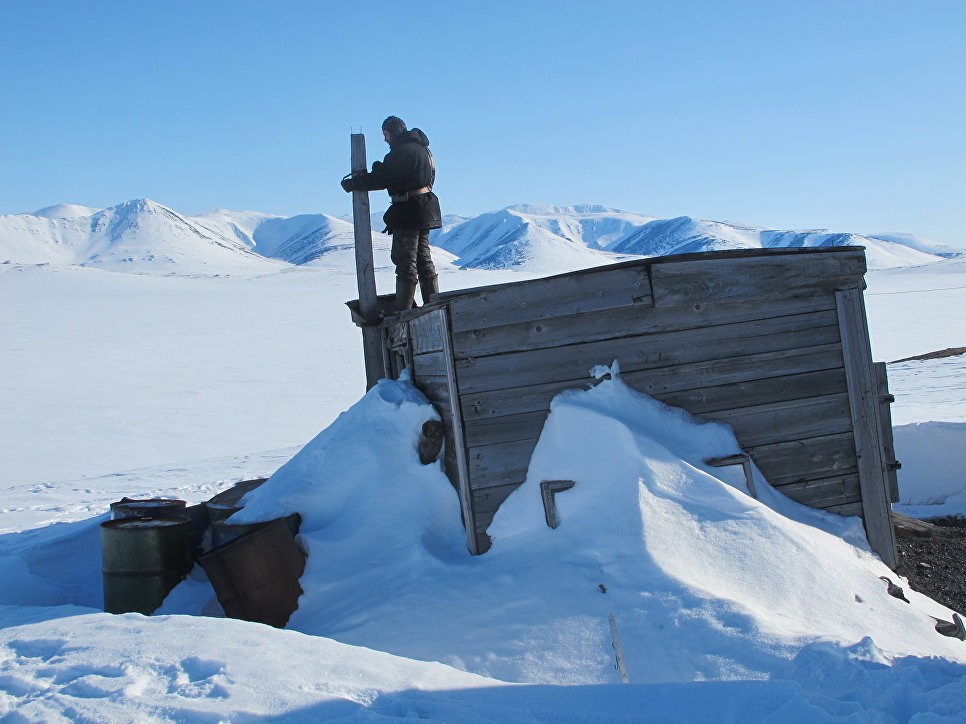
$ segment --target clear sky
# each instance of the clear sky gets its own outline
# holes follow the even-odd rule
[[[217,207],[284,214],[350,212],[349,198],[337,185],[349,165],[349,129],[367,132],[370,161],[386,153],[378,126],[392,113],[427,132],[439,166],[437,189],[445,213],[471,215],[517,203],[597,203],[662,217],[685,215],[787,228],[826,228],[862,232],[902,231],[966,247],[966,0],[674,0],[354,1],[230,0],[102,1],[0,0],[0,213],[19,213],[62,202],[101,207],[145,196],[189,215]]]

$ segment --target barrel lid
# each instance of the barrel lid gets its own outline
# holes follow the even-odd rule
[[[178,499],[152,498],[150,499],[137,499],[123,498],[122,500],[111,503],[112,507],[118,505],[122,506],[135,505],[139,507],[158,507],[176,505],[186,505],[186,501]]]
[[[188,516],[166,516],[162,517],[133,517],[121,518],[103,522],[101,523],[101,527],[108,528],[129,529],[158,528],[186,524],[190,522]]]

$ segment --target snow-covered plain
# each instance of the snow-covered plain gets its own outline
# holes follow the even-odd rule
[[[720,426],[702,425],[623,388],[618,378],[559,399],[536,452],[529,481],[496,516],[492,551],[474,559],[465,552],[456,496],[437,465],[420,466],[412,449],[419,424],[433,413],[405,381],[383,383],[364,397],[360,338],[342,303],[356,294],[349,264],[233,271],[235,276],[126,274],[75,266],[0,264],[0,427],[3,444],[0,518],[0,719],[12,721],[191,721],[435,719],[441,721],[966,722],[966,644],[934,633],[930,615],[949,619],[952,612],[907,588],[910,604],[888,597],[878,575],[892,575],[866,548],[856,521],[825,516],[769,494],[760,503],[744,495],[739,479],[697,465],[695,444],[730,453],[735,443]],[[237,480],[273,474],[272,481],[251,497],[244,514],[264,518],[299,508],[310,554],[301,604],[287,630],[197,615],[212,595],[202,572],[196,570],[154,617],[100,614],[99,525],[110,502],[124,495],[172,495],[197,503]],[[917,514],[966,512],[966,458],[966,361],[961,357],[890,365],[903,509]],[[952,260],[869,273],[868,306],[876,360],[888,360],[964,344],[966,277],[963,261]],[[576,478],[582,484],[559,495],[561,527],[547,529],[533,486],[542,478]],[[442,264],[444,290],[525,277],[512,271],[473,271]],[[617,620],[631,685],[618,684],[607,617]],[[379,288],[389,290],[391,270],[379,268]]]

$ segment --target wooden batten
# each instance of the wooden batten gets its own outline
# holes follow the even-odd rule
[[[564,390],[587,387],[591,366],[619,361],[623,382],[666,403],[732,427],[741,446],[774,486],[798,502],[842,515],[862,515],[872,547],[888,565],[895,565],[895,546],[888,517],[890,495],[895,496],[895,467],[884,370],[872,367],[861,288],[866,267],[863,249],[847,248],[746,250],[645,259],[533,280],[438,294],[428,306],[391,316],[382,323],[388,369],[395,373],[408,366],[414,381],[439,410],[445,426],[444,469],[459,492],[469,549],[476,554],[490,547],[486,530],[500,505],[522,482],[554,396]]]
[[[886,446],[883,441],[878,395],[879,387],[872,361],[865,309],[861,288],[856,284],[839,290],[836,294],[851,405],[851,412],[862,494],[863,518],[870,544],[888,566],[894,569],[898,563],[889,496],[889,476],[886,466]]]
[[[896,459],[892,430],[891,405],[896,398],[889,392],[886,363],[875,363],[874,367],[879,405],[880,421],[884,449],[889,491],[889,501],[894,502],[899,502],[899,492],[897,472],[902,466]]]

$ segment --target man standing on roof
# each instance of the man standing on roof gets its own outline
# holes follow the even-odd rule
[[[432,190],[435,180],[435,167],[427,136],[417,128],[408,131],[406,124],[398,117],[390,116],[382,124],[383,135],[391,149],[382,162],[374,162],[371,172],[357,172],[350,178],[343,179],[342,186],[347,192],[387,189],[392,203],[383,218],[388,232],[392,234],[391,260],[396,265],[396,284],[395,307],[398,312],[414,306],[415,290],[418,281],[424,305],[438,289],[437,275],[431,256],[429,244],[429,230],[442,227],[439,202]]]

